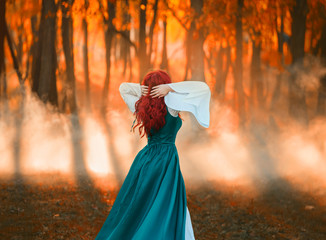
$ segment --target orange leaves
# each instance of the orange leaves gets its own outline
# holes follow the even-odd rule
[[[61,6],[66,7],[64,8],[69,8],[69,4],[70,5],[68,2],[62,1],[61,2]]]
[[[281,56],[276,49],[271,49],[271,50],[263,52],[261,56],[261,58],[262,62],[270,66],[275,67],[279,69],[281,69]]]
[[[149,44],[150,40],[151,39],[147,36],[145,39],[146,44]]]
[[[145,11],[146,10],[146,6],[143,4],[141,4],[140,7],[141,10]]]
[[[282,65],[282,55],[275,49],[271,49],[267,51],[266,50],[262,52],[261,57],[262,62],[267,65],[273,67],[277,68],[279,70],[283,71],[284,69],[284,67]],[[284,54],[284,64],[287,65],[291,64],[292,62],[292,57],[289,51],[285,51]]]

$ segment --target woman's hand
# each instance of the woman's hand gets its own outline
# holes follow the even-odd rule
[[[142,85],[141,86],[141,92],[142,96],[146,96],[148,93],[148,86]]]
[[[159,98],[162,97],[166,96],[169,92],[173,92],[174,90],[167,84],[159,84],[161,85],[154,86],[151,91],[150,95],[152,98],[159,97]]]

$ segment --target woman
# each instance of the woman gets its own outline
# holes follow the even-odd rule
[[[119,88],[122,97],[130,109],[136,116],[136,127],[139,127],[139,132],[142,136],[146,134],[148,143],[136,156],[121,188],[109,215],[97,236],[95,240],[152,240],[173,240],[194,239],[194,236],[189,213],[186,202],[186,195],[183,177],[180,171],[179,160],[175,142],[176,135],[182,124],[182,121],[179,116],[179,111],[190,111],[202,126],[209,127],[209,111],[210,91],[208,85],[202,82],[192,81],[172,83],[168,74],[161,70],[149,72],[145,77],[142,85],[131,83],[122,83]]]

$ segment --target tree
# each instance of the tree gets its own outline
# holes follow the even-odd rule
[[[187,39],[187,46],[189,47],[188,51],[190,54],[190,62],[191,76],[192,80],[203,81],[205,81],[204,66],[204,52],[203,47],[205,39],[204,33],[202,28],[198,28],[196,27],[198,19],[201,18],[204,1],[202,0],[191,0],[191,6],[195,11],[195,15],[191,23]]]
[[[190,6],[187,5],[183,10],[185,15],[186,15],[185,20],[179,17],[175,10],[175,6],[171,7],[167,0],[164,0],[165,6],[172,14],[177,20],[186,32],[185,45],[186,59],[186,63],[184,80],[188,80],[188,70],[190,69],[192,80],[205,81],[204,66],[204,62],[205,54],[203,48],[204,42],[207,36],[204,31],[204,27],[206,23],[204,25],[202,20],[203,16],[204,0],[190,0]],[[180,0],[180,5],[184,4],[184,2]]]
[[[148,69],[148,59],[147,55],[146,32],[146,14],[147,4],[147,0],[141,0],[140,4],[139,15],[139,53],[138,57],[139,63],[139,82],[141,82],[146,73]]]
[[[157,20],[158,2],[160,1],[156,0],[155,0],[153,8],[153,19],[152,19],[149,31],[149,51],[147,55],[147,64],[151,67],[152,67],[151,58],[153,51],[153,42],[154,30]]]
[[[237,11],[235,27],[236,29],[236,50],[235,71],[235,87],[237,95],[239,114],[240,120],[240,125],[244,124],[244,120],[245,118],[244,113],[245,113],[244,109],[245,101],[242,83],[243,81],[243,66],[242,62],[243,40],[242,15],[244,0],[238,0],[237,3]]]
[[[0,0],[0,96],[6,94],[6,87],[5,68],[5,54],[4,49],[5,33],[6,23],[5,19],[6,5],[6,1],[2,0],[1,2]]]
[[[299,84],[297,78],[297,68],[303,68],[304,48],[305,42],[306,22],[307,10],[308,12],[307,0],[295,0],[295,4],[291,10],[292,23],[291,28],[292,33],[291,40],[290,49],[292,56],[293,61],[292,64],[293,69],[290,80],[289,91],[289,111],[290,115],[307,123],[308,119],[305,98],[305,92],[303,88]]]
[[[129,81],[131,81],[132,77],[132,65],[130,49],[130,43],[123,37],[121,37],[121,56],[123,60],[123,76],[126,76],[127,69],[127,65],[129,65]],[[124,0],[126,1],[122,1],[122,6],[123,14],[122,19],[123,17],[122,31],[125,36],[130,39],[130,29],[131,17],[129,13],[129,8],[130,8],[129,4],[129,0]]]
[[[102,98],[102,111],[105,111],[107,105],[106,103],[108,98],[109,90],[110,79],[111,69],[111,52],[113,36],[114,36],[116,30],[114,25],[113,22],[114,17],[115,19],[116,9],[116,1],[114,0],[107,0],[107,9],[105,14],[103,5],[100,0],[99,1],[100,7],[102,12],[103,20],[105,28],[104,33],[105,41],[106,71],[106,75],[103,89]]]
[[[63,49],[65,58],[66,66],[66,84],[64,91],[64,95],[63,108],[64,110],[67,101],[71,112],[75,113],[77,111],[76,98],[75,82],[74,65],[73,42],[73,27],[72,10],[72,6],[75,0],[61,0],[62,22],[61,28],[62,36]]]
[[[262,71],[262,67],[261,54],[263,46],[263,42],[271,42],[271,40],[268,40],[273,32],[272,26],[274,25],[274,20],[277,25],[276,5],[276,0],[272,1],[268,1],[268,5],[265,1],[254,0],[245,2],[244,9],[245,14],[243,17],[245,29],[249,34],[251,40],[252,50],[250,69],[250,106],[254,106],[257,102],[260,108],[264,107],[265,101],[265,97],[264,93],[267,92],[266,84],[264,82]],[[261,19],[265,19],[262,22]]]
[[[275,8],[274,25],[275,29],[277,38],[278,52],[280,57],[279,60],[279,69],[280,71],[277,76],[277,81],[275,89],[274,88],[271,104],[271,108],[273,108],[276,102],[279,98],[281,93],[281,87],[284,65],[285,65],[284,56],[283,46],[285,41],[284,40],[285,33],[284,30],[284,21],[286,9],[286,5],[281,2],[280,1],[278,5],[276,0],[275,3],[274,10]],[[278,17],[277,12],[280,12],[280,27],[278,27],[277,19]]]
[[[215,70],[214,77],[215,81],[215,85],[214,89],[215,93],[216,93],[223,98],[225,95],[225,90],[226,80],[230,65],[231,65],[231,47],[228,45],[224,47],[222,43],[220,43],[219,50],[215,48],[211,49],[212,53],[211,60],[214,64],[213,66]]]
[[[153,7],[153,18],[150,25],[149,29],[149,33],[147,37],[146,30],[146,12],[148,5],[146,4],[148,4],[147,0],[141,0],[140,4],[139,17],[139,81],[141,82],[147,71],[153,67],[152,63],[151,62],[151,58],[153,50],[153,41],[154,29],[157,22],[157,18],[158,0],[155,0]],[[146,39],[149,39],[148,44],[146,40]]]
[[[208,51],[208,55],[206,57],[209,69],[209,70],[215,81],[214,92],[218,97],[223,98],[225,97],[225,85],[229,70],[232,63],[231,58],[231,50],[234,46],[234,42],[235,22],[234,18],[236,10],[234,0],[233,2],[221,0],[217,1],[213,0],[205,1],[203,11],[203,15],[201,19],[201,26],[207,34],[206,38]]]
[[[317,49],[320,51],[320,55],[322,64],[322,66],[326,67],[326,14],[326,6],[320,2],[317,6],[319,7],[320,11],[320,16],[322,20],[322,26],[321,35]],[[317,114],[325,116],[326,114],[326,74],[323,74],[320,78],[320,83],[318,91]]]
[[[88,53],[88,31],[87,14],[87,10],[89,6],[89,2],[90,1],[86,0],[84,2],[84,9],[82,21],[82,29],[84,38],[83,53],[83,66],[84,72],[85,86],[86,106],[87,110],[90,110],[91,103],[90,92],[90,85],[89,72]]]
[[[33,85],[32,90],[40,97],[43,102],[49,102],[54,105],[58,106],[58,98],[56,80],[56,69],[57,65],[55,45],[56,33],[56,13],[57,9],[54,0],[43,0],[42,3],[41,20],[39,30],[39,37],[37,49],[37,53],[33,57],[35,62],[34,67],[33,76]]]
[[[164,69],[168,71],[169,67],[168,66],[167,49],[167,18],[165,14],[163,17],[163,39],[162,46],[163,44],[162,53],[162,57],[160,67],[162,69]]]

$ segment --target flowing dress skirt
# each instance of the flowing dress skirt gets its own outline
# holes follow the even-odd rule
[[[194,239],[190,217],[186,203],[186,195],[184,181],[180,169],[178,153],[174,143],[158,143],[146,145],[137,155],[118,194],[110,213],[95,240],[144,240],[148,239],[163,240],[173,240]]]

